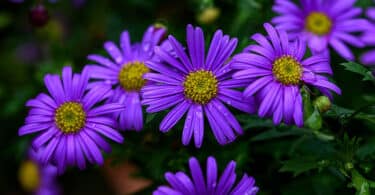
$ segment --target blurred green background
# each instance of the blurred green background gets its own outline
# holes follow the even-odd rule
[[[73,168],[58,178],[63,194],[125,194],[124,190],[115,185],[113,181],[120,180],[127,181],[128,169],[125,162],[137,167],[137,171],[131,174],[131,178],[146,178],[152,183],[135,194],[150,194],[158,185],[166,183],[162,175],[167,171],[188,170],[187,161],[190,156],[197,156],[203,163],[209,155],[214,155],[218,160],[221,171],[230,160],[237,160],[238,178],[245,172],[255,177],[256,183],[260,188],[260,194],[370,194],[375,180],[374,160],[375,152],[374,82],[362,80],[362,76],[346,70],[341,64],[344,60],[332,52],[333,80],[339,85],[343,92],[341,97],[336,96],[332,110],[323,115],[322,127],[317,129],[311,126],[301,129],[286,126],[274,127],[271,121],[261,119],[235,111],[237,117],[245,129],[245,134],[232,143],[224,147],[218,145],[206,125],[204,145],[200,150],[193,146],[185,147],[181,145],[181,123],[166,135],[159,132],[157,128],[165,113],[154,114],[145,116],[147,124],[141,133],[124,132],[125,142],[122,146],[113,144],[113,153],[105,155],[111,162],[104,168],[92,166],[83,171]],[[227,34],[239,38],[238,52],[250,43],[249,36],[256,32],[263,32],[262,25],[273,17],[272,0],[179,0],[127,0],[123,1],[75,0],[61,0],[56,2],[27,0],[22,3],[13,3],[6,0],[1,0],[0,5],[0,125],[0,194],[26,194],[18,182],[18,167],[25,157],[25,152],[31,137],[18,137],[17,132],[27,113],[25,102],[45,90],[42,77],[47,73],[60,73],[61,67],[71,64],[78,73],[85,64],[91,63],[86,59],[87,54],[98,53],[108,56],[102,48],[104,41],[111,40],[117,43],[121,32],[126,29],[130,32],[132,42],[139,41],[148,25],[160,23],[167,27],[168,31],[184,43],[186,25],[190,23],[203,27],[207,43],[216,29],[220,28]],[[50,15],[49,19],[43,27],[34,26],[30,21],[30,9],[41,3]],[[365,8],[371,5],[371,0],[358,0],[357,5]],[[121,174],[113,174],[110,170],[123,167]],[[366,50],[354,49],[357,55]],[[304,98],[307,103],[317,97]]]

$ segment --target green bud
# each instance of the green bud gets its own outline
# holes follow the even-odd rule
[[[216,21],[216,20],[220,15],[220,9],[216,7],[212,6],[204,9],[197,15],[197,21],[201,24],[210,24]]]
[[[354,168],[354,166],[351,162],[347,162],[346,164],[345,162],[345,168],[346,170],[350,170]]]
[[[331,107],[331,102],[328,97],[324,96],[320,96],[314,100],[313,105],[318,108],[318,109],[320,113],[324,113],[330,109]]]

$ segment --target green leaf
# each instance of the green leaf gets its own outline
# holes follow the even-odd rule
[[[252,138],[251,141],[260,141],[277,138],[294,135],[299,135],[304,134],[304,132],[297,128],[292,128],[281,131],[280,130],[276,128],[273,128],[269,130],[259,134]]]
[[[322,118],[320,114],[320,113],[317,108],[315,108],[313,113],[306,119],[305,124],[308,127],[314,130],[319,130],[322,126]]]
[[[244,123],[243,128],[245,130],[253,128],[271,127],[275,126],[271,120],[260,119],[259,117],[253,116],[246,114],[241,114],[236,116],[239,122]]]
[[[370,70],[369,70],[364,66],[360,64],[353,62],[348,62],[340,64],[345,67],[346,70],[359,74],[363,76],[363,80],[366,81],[366,80],[373,81],[375,79]]]
[[[361,145],[356,152],[356,155],[361,159],[363,159],[375,153],[375,137],[371,137],[371,138],[367,140],[365,144]]]
[[[293,172],[293,175],[296,176],[300,174],[308,171],[314,169],[321,168],[323,164],[319,162],[316,158],[310,157],[299,157],[301,158],[297,158],[289,160],[283,163],[283,165],[280,169],[279,171],[282,172]],[[326,166],[325,163],[324,166]]]
[[[314,109],[311,102],[310,94],[306,86],[305,86],[301,88],[302,97],[303,101],[304,120],[307,120],[309,116],[313,114]]]
[[[353,187],[357,190],[356,195],[370,195],[370,187],[369,183],[366,178],[365,178],[355,170],[353,170],[352,173],[352,183]]]

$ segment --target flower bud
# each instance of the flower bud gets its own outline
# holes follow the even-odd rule
[[[320,113],[324,113],[330,109],[331,107],[331,102],[328,97],[324,96],[320,96],[314,100],[313,105],[317,107]]]
[[[203,10],[197,15],[197,21],[202,24],[210,24],[212,23],[219,17],[220,13],[220,9],[216,7],[208,7]]]
[[[38,4],[30,10],[29,15],[29,19],[32,25],[36,27],[41,27],[45,25],[49,20],[49,15],[48,11],[42,4]]]

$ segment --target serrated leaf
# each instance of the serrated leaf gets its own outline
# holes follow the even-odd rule
[[[283,165],[280,169],[279,171],[282,172],[292,172],[294,176],[296,176],[307,171],[321,167],[321,166],[318,161],[315,158],[309,157],[305,158],[297,158],[289,160],[283,163]]]
[[[375,137],[373,137],[368,140],[367,140],[365,144],[361,145],[356,152],[356,155],[361,159],[363,159],[370,155],[375,153]]]
[[[260,141],[277,138],[294,135],[297,135],[304,134],[304,132],[296,128],[297,129],[288,129],[281,131],[275,128],[273,128],[269,130],[259,134],[252,138],[251,141]]]
[[[341,117],[345,115],[349,115],[354,113],[355,111],[342,107],[338,106],[334,104],[333,104],[330,110],[328,112],[327,110],[326,116],[335,117]]]
[[[352,173],[352,183],[353,187],[357,190],[356,195],[370,195],[370,187],[369,183],[366,178],[365,178],[361,175],[355,170],[353,170]]]
[[[261,118],[253,116],[246,114],[240,114],[242,115],[237,115],[236,117],[239,122],[244,123],[243,128],[244,129],[256,128],[269,127],[273,127],[274,125],[271,120],[259,119]]]
[[[373,81],[375,79],[370,70],[369,70],[364,66],[360,64],[353,62],[348,62],[340,64],[345,67],[346,70],[362,75],[364,81],[368,80]]]

